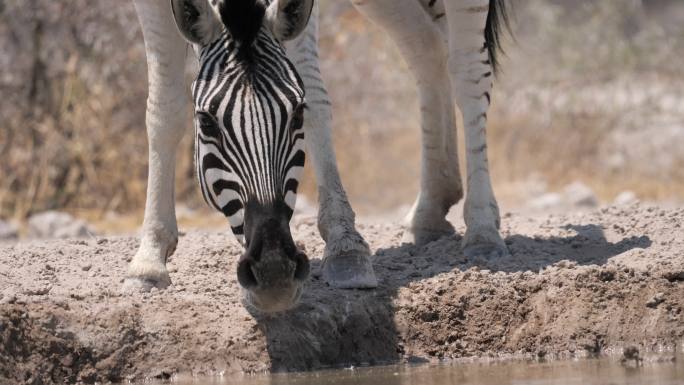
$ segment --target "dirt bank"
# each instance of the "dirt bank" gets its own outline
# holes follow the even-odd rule
[[[382,286],[374,291],[335,291],[313,277],[298,309],[270,319],[256,319],[242,307],[234,272],[239,246],[225,233],[190,232],[183,235],[170,264],[173,287],[163,292],[125,296],[118,293],[128,260],[139,244],[136,238],[106,238],[33,242],[0,245],[0,382],[36,384],[69,381],[117,381],[155,376],[164,378],[178,372],[209,374],[276,370],[305,370],[333,366],[523,354],[532,357],[563,357],[601,354],[628,345],[638,345],[642,352],[657,349],[674,350],[684,342],[684,210],[637,206],[607,208],[589,213],[532,218],[508,213],[503,219],[503,231],[512,255],[498,260],[467,260],[460,251],[461,236],[448,237],[423,247],[400,245],[401,229],[395,224],[361,222],[360,229],[376,252],[374,261]],[[294,223],[295,236],[311,257],[319,258],[323,249],[313,218],[300,218]],[[314,270],[321,261],[314,258]]]

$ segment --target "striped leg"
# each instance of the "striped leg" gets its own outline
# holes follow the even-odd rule
[[[489,0],[449,0],[444,2],[448,24],[448,34],[449,50],[448,66],[455,98],[462,113],[465,127],[467,170],[467,191],[464,212],[467,229],[464,239],[464,253],[471,257],[475,256],[496,257],[506,254],[506,247],[498,231],[500,220],[498,206],[492,189],[488,167],[486,133],[487,112],[490,101],[490,91],[492,87],[492,67],[488,59],[484,33],[489,6]]]
[[[414,0],[352,0],[353,4],[362,13],[385,30],[396,44],[416,80],[420,99],[422,142],[422,162],[421,187],[417,200],[407,218],[408,230],[404,237],[405,241],[424,244],[447,234],[452,234],[454,230],[445,217],[450,207],[464,197],[458,163],[454,106],[449,83],[444,80],[448,78],[447,65],[447,49],[442,32],[433,17],[421,4]],[[432,1],[427,7],[434,5]]]
[[[319,205],[318,225],[320,233],[326,244],[322,273],[324,279],[332,286],[340,288],[373,288],[378,285],[370,260],[370,249],[365,241],[355,228],[355,215],[347,199],[338,171],[331,133],[332,110],[328,95],[320,74],[318,56],[318,2],[316,2],[307,29],[296,39],[286,44],[288,55],[296,67],[305,85],[307,108],[304,121],[305,137],[309,158],[313,160],[319,191]]]
[[[165,262],[175,249],[178,236],[174,205],[174,182],[176,150],[184,132],[185,116],[187,105],[183,83],[186,46],[175,26],[168,1],[150,0],[136,0],[135,5],[144,35],[148,67],[149,90],[146,120],[149,148],[149,166],[146,206],[140,247],[130,263],[124,289],[142,289],[147,290],[153,286],[164,287],[171,284]]]

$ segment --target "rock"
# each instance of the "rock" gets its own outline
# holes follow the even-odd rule
[[[196,211],[184,204],[177,204],[175,208],[176,215],[177,219],[184,219],[193,218],[197,216],[197,215]]]
[[[115,211],[110,211],[112,210],[105,212],[104,219],[107,221],[116,221],[121,219],[121,215]]]
[[[538,174],[534,173],[530,175],[523,181],[524,191],[533,196],[539,196],[547,192],[548,188],[548,184],[544,178]]]
[[[40,296],[47,295],[51,291],[52,287],[48,285],[49,286],[41,286],[36,288],[32,288],[25,290],[23,294],[31,296]]]
[[[14,239],[18,238],[18,230],[17,226],[13,223],[0,220],[0,240],[7,240]]]
[[[73,356],[72,354],[68,354],[60,360],[61,365],[68,368],[72,366],[73,366],[74,360]]]
[[[0,304],[13,304],[17,301],[17,297],[15,293],[14,293],[8,289],[7,288],[4,292],[0,293]]]
[[[646,306],[650,308],[655,308],[663,302],[665,301],[664,298],[664,293],[660,292],[660,293],[655,294],[650,300],[646,302]]]
[[[680,270],[679,271],[675,271],[665,272],[662,277],[666,279],[670,282],[684,282],[684,270]]]
[[[317,216],[317,206],[310,201],[305,195],[299,194],[295,205],[294,215],[303,216]]]
[[[563,191],[563,196],[566,201],[571,205],[577,207],[594,207],[598,206],[598,200],[592,189],[580,182],[575,182],[566,186]]]
[[[631,191],[623,191],[617,195],[613,201],[613,205],[619,206],[620,205],[630,205],[635,203],[639,201],[635,193]]]
[[[553,192],[544,193],[533,198],[528,201],[527,205],[530,209],[539,210],[567,210],[575,208],[589,208],[598,206],[599,202],[593,191],[587,186],[580,182],[575,182],[564,187],[561,193]]]
[[[31,216],[28,221],[28,233],[30,237],[39,238],[71,238],[88,236],[94,234],[94,232],[85,221],[75,218],[69,214],[55,211],[48,211]]]
[[[563,198],[561,194],[557,193],[546,193],[539,196],[528,201],[528,206],[533,209],[542,210],[546,210],[556,208],[563,206]]]
[[[599,272],[599,279],[604,282],[609,282],[614,280],[615,279],[616,271],[613,269],[608,268]]]
[[[631,363],[638,366],[642,363],[643,359],[641,358],[639,349],[635,346],[628,346],[623,349],[623,354],[620,360],[620,362],[624,365]]]

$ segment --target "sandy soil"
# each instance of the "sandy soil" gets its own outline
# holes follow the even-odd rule
[[[139,243],[133,236],[59,241],[40,241],[0,245],[0,383],[43,383],[139,380],[148,377],[165,378],[179,372],[203,374],[316,369],[333,366],[427,361],[468,357],[503,357],[560,358],[621,352],[622,346],[637,346],[641,352],[673,352],[684,343],[684,210],[634,206],[605,208],[594,212],[535,217],[505,214],[502,228],[512,255],[498,260],[467,260],[460,251],[461,236],[447,237],[423,247],[400,245],[401,228],[395,224],[361,221],[359,228],[376,252],[374,262],[382,287],[372,291],[344,291],[332,289],[313,277],[298,309],[272,318],[255,317],[242,307],[234,270],[240,247],[225,233],[190,232],[183,235],[169,266],[174,285],[166,291],[126,296],[119,293],[127,262]],[[316,270],[323,248],[313,218],[298,218],[294,225],[295,238],[305,246]]]

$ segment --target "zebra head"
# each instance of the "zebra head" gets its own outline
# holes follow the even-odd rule
[[[313,0],[171,0],[175,20],[182,35],[193,44],[199,58],[200,70],[192,88],[195,115],[195,159],[200,186],[206,201],[226,216],[236,237],[244,244],[245,251],[238,264],[237,277],[245,292],[247,302],[262,311],[272,312],[291,308],[300,297],[303,284],[309,273],[309,259],[294,245],[289,226],[295,203],[299,176],[304,164],[304,134],[303,130],[304,86],[292,63],[288,60],[282,42],[295,37],[305,28],[312,10]]]

